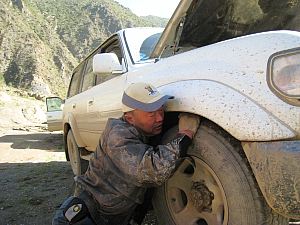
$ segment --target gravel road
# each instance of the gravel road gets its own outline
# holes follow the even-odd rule
[[[46,225],[50,224],[55,210],[59,207],[63,200],[73,192],[73,177],[69,162],[66,162],[63,148],[62,133],[58,132],[47,132],[45,127],[28,127],[20,128],[0,133],[0,194],[0,225]],[[145,218],[144,225],[155,225],[155,219],[152,213]]]

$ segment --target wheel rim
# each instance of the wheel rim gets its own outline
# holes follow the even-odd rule
[[[68,151],[71,167],[74,174],[75,175],[80,175],[80,160],[77,149],[78,149],[71,137],[70,138],[68,134],[67,146],[68,144]]]
[[[173,175],[167,182],[165,186],[165,189],[167,201],[167,205],[173,220],[176,225],[226,225],[228,222],[228,205],[226,200],[225,193],[220,181],[212,169],[207,164],[197,157],[193,157],[189,158],[186,158],[180,165]]]

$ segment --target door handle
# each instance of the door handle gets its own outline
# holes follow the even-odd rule
[[[89,107],[91,105],[93,105],[94,101],[95,100],[89,100],[88,103]]]
[[[75,109],[76,108],[76,104],[74,104],[76,103],[72,104],[72,108]]]

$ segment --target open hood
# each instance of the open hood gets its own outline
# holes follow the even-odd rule
[[[259,32],[275,30],[295,30],[300,31],[300,0],[181,0],[178,6],[170,20],[157,46],[152,55],[154,57],[158,57],[169,45],[175,53],[177,47],[200,47],[236,37]]]

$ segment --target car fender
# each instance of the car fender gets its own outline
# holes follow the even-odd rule
[[[280,138],[288,138],[294,135],[288,135],[283,131],[287,128],[296,134],[296,139],[300,139],[300,107],[291,105],[286,101],[276,96],[268,84],[267,79],[268,74],[267,67],[270,56],[275,53],[288,49],[292,49],[300,46],[300,33],[289,31],[275,31],[255,34],[234,39],[180,53],[170,57],[163,58],[156,62],[135,70],[129,71],[127,78],[128,83],[136,82],[140,81],[152,83],[155,87],[161,87],[176,82],[187,80],[193,81],[198,80],[213,80],[240,94],[245,101],[252,101],[250,108],[259,108],[267,118],[261,121],[267,121],[275,119],[276,122],[270,122],[268,126],[264,128],[269,135],[260,135],[268,140],[276,140]],[[258,136],[263,132],[255,130],[260,120],[257,119],[256,125],[252,128],[253,122],[249,124],[240,127],[246,127],[257,134],[244,136],[243,138],[258,140]],[[212,96],[221,95],[224,104],[229,101],[232,105],[232,99],[225,99],[218,89],[215,89],[216,93],[211,93]],[[239,108],[236,103],[233,108],[241,110],[246,108],[243,105]],[[281,124],[285,129],[271,126],[275,124]],[[193,99],[193,95],[189,94],[189,97]],[[249,112],[246,118],[251,117]],[[196,85],[191,88],[198,88]],[[246,119],[243,123],[248,123]],[[279,134],[282,130],[283,134]],[[266,111],[269,116],[266,116]],[[212,116],[211,113],[207,113]]]
[[[296,134],[285,124],[272,114],[242,93],[222,83],[211,80],[192,80],[187,80],[170,83],[158,88],[163,92],[175,96],[175,99],[170,101],[166,106],[166,111],[173,111],[188,112],[200,115],[214,122],[224,129],[234,137],[241,141],[261,141],[285,139],[294,137]]]
[[[80,147],[84,147],[85,145],[79,134],[79,132],[76,121],[72,113],[67,113],[66,118],[68,119],[64,120],[68,122],[67,123],[70,127],[70,128],[73,132],[74,137],[76,142],[79,148]],[[65,127],[64,129],[66,130],[64,130],[64,134],[67,135],[68,131],[67,131]],[[64,124],[66,125],[66,123]],[[66,127],[65,125],[64,128],[65,126]]]

